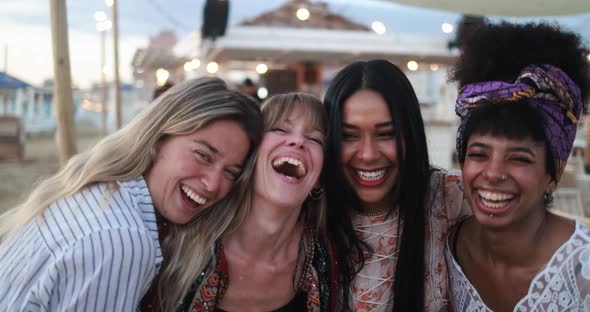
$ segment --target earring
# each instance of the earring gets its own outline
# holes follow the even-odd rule
[[[317,187],[316,187],[309,192],[309,197],[313,200],[318,200],[322,198],[324,193],[323,187],[319,186]]]
[[[546,203],[551,202],[554,200],[554,196],[553,193],[546,192],[545,194],[544,192],[544,200]]]

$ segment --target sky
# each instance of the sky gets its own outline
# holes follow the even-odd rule
[[[46,79],[50,79],[53,75],[51,38],[49,14],[49,0],[0,0],[0,70],[7,68],[8,73],[35,85],[39,85]],[[155,35],[162,30],[174,30],[180,39],[200,27],[202,22],[202,12],[205,0],[119,0],[119,58],[121,79],[125,82],[131,82],[131,61],[135,50],[146,46],[150,37]],[[409,7],[385,1],[375,0],[324,0],[333,11],[368,26],[375,20],[381,20],[386,26],[388,32],[410,33],[419,35],[451,38],[453,34],[443,34],[440,28],[442,23],[447,22],[455,24],[461,16],[456,13]],[[68,0],[67,7],[71,68],[73,81],[76,86],[87,87],[100,79],[100,42],[99,35],[95,28],[94,13],[102,9],[110,15],[110,9],[104,4],[104,0]],[[234,25],[243,19],[250,18],[281,5],[286,0],[230,0],[229,25]],[[558,23],[582,35],[586,44],[590,46],[590,13],[579,15],[526,20],[541,20]],[[107,37],[107,79],[112,78],[112,36]]]

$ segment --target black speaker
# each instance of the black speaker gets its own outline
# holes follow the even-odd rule
[[[203,14],[203,24],[201,30],[203,39],[208,38],[214,40],[218,37],[222,36],[225,34],[228,18],[229,4],[229,0],[207,0],[204,7]]]

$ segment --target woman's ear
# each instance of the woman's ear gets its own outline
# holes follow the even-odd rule
[[[556,190],[557,186],[557,182],[553,178],[549,178],[551,179],[549,183],[547,185],[545,189],[545,193],[547,194],[551,194]]]

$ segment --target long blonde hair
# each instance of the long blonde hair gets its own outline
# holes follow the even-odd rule
[[[139,177],[146,173],[153,163],[160,142],[171,136],[193,133],[211,123],[220,120],[231,120],[236,122],[243,128],[250,140],[250,151],[244,176],[250,176],[253,155],[262,135],[262,120],[259,106],[251,99],[234,90],[229,89],[223,80],[207,77],[188,81],[176,85],[161,96],[122,129],[105,138],[89,151],[76,155],[58,173],[37,185],[27,199],[21,204],[0,216],[0,242],[39,215],[52,203],[62,198],[69,196],[94,183],[121,181]],[[240,205],[232,204],[242,196],[239,189],[238,192],[229,192],[232,199],[220,202],[221,209],[211,207],[183,228],[191,229],[176,236],[174,241],[168,243],[169,248],[183,252],[191,251],[174,246],[182,246],[184,242],[198,240],[198,233],[215,240],[234,221],[234,217],[241,218],[239,212]],[[192,272],[202,268],[202,263],[185,262],[186,266],[178,271],[179,276],[187,275],[184,271]],[[164,268],[163,276],[167,274],[165,270],[178,270],[178,267]],[[245,178],[241,177],[237,182],[238,186],[242,184]]]
[[[232,232],[244,221],[250,209],[254,192],[253,181],[256,158],[256,152],[248,162],[242,174],[227,197],[216,205],[215,209],[209,209],[199,216],[197,220],[203,218],[209,222],[196,222],[185,225],[175,225],[170,228],[171,233],[164,244],[164,251],[168,254],[166,267],[161,273],[158,287],[161,309],[165,311],[175,311],[188,292],[192,284],[201,273],[205,271],[210,263],[215,263],[214,252],[215,242],[220,238]],[[306,118],[325,134],[327,117],[320,100],[314,96],[304,93],[295,92],[272,96],[262,104],[265,133],[278,123],[286,120],[293,109],[298,105],[302,105]],[[326,206],[324,197],[318,200],[307,199],[303,206],[302,216],[321,236],[325,238],[325,212]],[[228,218],[227,215],[235,213],[236,218]]]
[[[189,224],[181,225],[171,225],[168,236],[163,245],[163,252],[165,256],[165,264],[159,278],[157,292],[160,299],[160,310],[165,311],[175,311],[190,289],[192,284],[202,272],[206,270],[211,261],[215,261],[214,256],[214,248],[216,241],[222,237],[225,233],[233,231],[246,217],[249,210],[252,193],[249,191],[254,169],[255,156],[248,160],[241,175],[226,198],[217,203],[214,207],[207,209]]]

